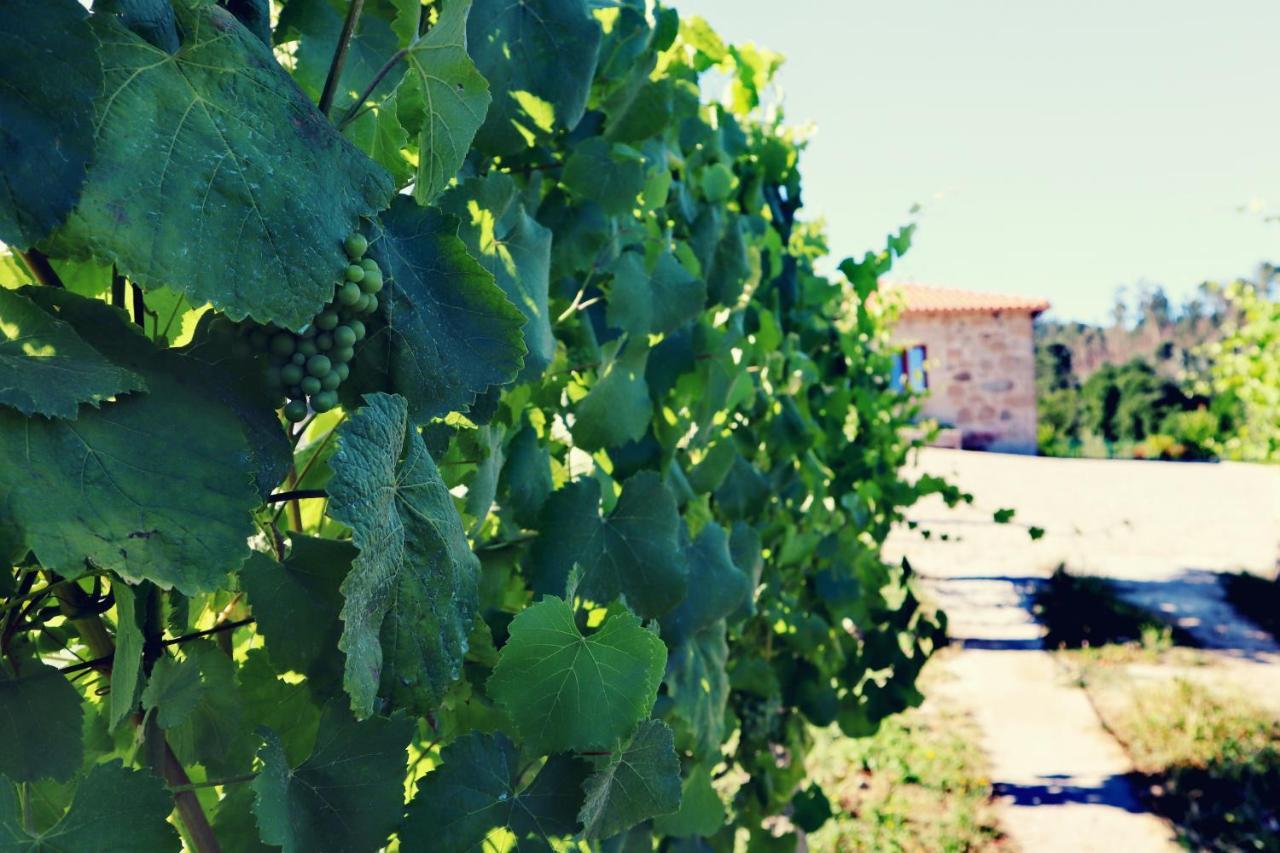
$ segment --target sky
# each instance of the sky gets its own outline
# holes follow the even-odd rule
[[[1280,77],[1280,4],[1272,0],[1123,0],[1059,2],[1020,0],[671,0],[683,16],[702,15],[730,42],[754,42],[788,57],[779,77],[788,124],[816,124],[817,131],[802,161],[807,217],[824,217],[835,258],[882,247],[885,234],[910,218],[912,204],[921,204],[915,244],[889,279],[1047,297],[1057,319],[1103,321],[1110,315],[1116,287],[1160,284],[1176,306],[1202,282],[1250,275],[1263,260],[1280,262],[1280,224],[1265,221],[1280,212]]]

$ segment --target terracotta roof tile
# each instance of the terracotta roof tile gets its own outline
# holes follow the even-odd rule
[[[904,314],[965,313],[981,313],[1001,311],[1014,311],[1038,314],[1050,308],[1050,303],[1044,299],[1001,294],[984,293],[910,283],[885,283],[882,289],[888,293],[900,294],[904,301]]]

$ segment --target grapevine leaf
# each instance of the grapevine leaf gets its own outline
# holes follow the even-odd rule
[[[605,518],[600,516],[600,485],[596,479],[580,479],[552,494],[543,508],[539,537],[533,545],[528,566],[537,592],[563,595],[569,574],[576,563],[584,572],[578,590],[579,595],[604,604],[624,594],[630,607],[644,618],[655,618],[669,611],[683,598],[687,585],[686,568],[677,550],[678,516],[674,498],[655,472],[645,471],[628,478],[613,512]]]
[[[220,5],[227,9],[251,32],[265,45],[271,46],[272,38],[272,32],[270,0],[219,0]]]
[[[372,718],[359,723],[336,701],[325,705],[312,753],[303,763],[291,768],[278,736],[267,728],[262,731],[265,743],[259,753],[264,767],[252,784],[256,795],[255,810],[261,837],[268,844],[283,847],[285,852],[321,850],[371,850],[380,848],[399,822],[403,806],[403,790],[407,748],[414,724],[406,717]]]
[[[49,778],[61,781],[69,779],[80,767],[83,750],[81,726],[83,715],[81,695],[58,670],[34,661],[23,666],[22,676],[7,679],[0,669],[0,742],[5,745],[0,751],[0,773],[15,781],[26,782]]]
[[[401,90],[390,95],[375,107],[362,111],[343,131],[345,136],[389,172],[397,185],[408,183],[414,174],[414,166],[405,157],[404,150],[409,147],[409,136],[399,117]]]
[[[673,726],[681,749],[692,751],[699,759],[711,759],[718,756],[724,731],[724,714],[729,691],[729,681],[725,670],[729,652],[723,622],[697,632],[683,644],[671,648],[665,679],[667,694],[673,702]]]
[[[257,358],[236,356],[233,348],[234,338],[229,335],[217,336],[209,332],[213,317],[207,312],[198,325],[191,343],[177,351],[183,355],[184,377],[189,384],[200,386],[208,396],[222,403],[239,418],[248,448],[256,487],[261,498],[265,499],[284,478],[293,464],[293,449],[277,415],[278,393],[267,388],[262,362]]]
[[[296,534],[291,537],[291,552],[282,564],[256,551],[241,569],[240,579],[253,610],[258,630],[265,638],[268,653],[273,663],[282,670],[313,673],[333,657],[341,634],[340,610],[342,603],[340,586],[358,552],[349,542],[316,538]]]
[[[681,802],[680,764],[674,749],[672,732],[663,722],[655,720],[649,720],[642,724],[626,747],[615,752],[608,762],[587,780],[584,786],[586,798],[579,817],[584,826],[584,836],[593,839],[607,839],[647,819],[677,811]]]
[[[236,664],[211,641],[185,642],[182,650],[188,662],[198,670],[202,686],[201,695],[187,718],[168,731],[168,738],[179,759],[185,764],[200,763],[213,775],[231,775],[245,772],[249,769],[255,744],[244,718],[244,704],[241,699],[236,681]]]
[[[25,833],[16,787],[0,778],[0,849],[7,851],[40,851],[44,853],[78,853],[89,850],[178,850],[181,846],[179,835],[166,820],[173,807],[173,799],[160,779],[148,772],[127,769],[117,760],[93,766],[78,785],[68,810],[55,825],[36,836]]]
[[[22,291],[0,289],[0,378],[0,404],[11,406],[26,415],[37,414],[75,420],[80,402],[96,406],[113,396],[146,389],[146,383],[138,374],[113,364],[82,340],[70,325],[50,315],[32,303]]]
[[[209,301],[236,320],[248,316],[297,328],[309,321],[333,294],[334,281],[347,262],[341,244],[359,221],[385,206],[393,188],[384,171],[344,140],[276,63],[273,53],[226,10],[211,4],[177,5],[178,21],[186,39],[173,57],[161,52],[110,18],[94,19],[107,72],[104,96],[97,101],[95,161],[79,204],[56,239],[57,247],[77,256],[86,252],[117,264],[121,272],[145,289],[168,285],[199,305]]]
[[[345,624],[339,646],[347,655],[345,683],[354,711],[363,718],[373,711],[377,698],[423,713],[436,705],[448,687],[458,678],[477,601],[479,563],[468,544],[458,512],[421,436],[409,421],[407,401],[400,397],[372,393],[365,398],[366,405],[339,428],[339,448],[330,461],[334,476],[328,485],[331,517],[352,527],[354,545],[361,551],[341,588],[345,601],[340,615]]]
[[[591,451],[618,446],[644,437],[653,416],[653,407],[645,377],[645,369],[648,353],[643,341],[628,343],[620,356],[603,367],[600,377],[585,397],[578,403],[572,430],[575,444],[585,450]]]
[[[714,522],[706,525],[695,540],[684,547],[682,556],[689,568],[688,593],[675,608],[662,618],[662,631],[664,639],[669,645],[680,645],[695,633],[732,614],[747,598],[750,592],[750,579],[734,564],[730,551],[729,536],[723,528]]]
[[[548,597],[520,612],[510,624],[510,637],[489,680],[488,692],[503,708],[528,749],[541,754],[573,750],[611,749],[628,736],[652,709],[666,651],[659,637],[643,628],[637,618],[625,610],[608,615],[600,629],[585,637],[578,629],[570,606],[557,597]]]
[[[95,13],[116,13],[122,24],[159,49],[171,54],[179,50],[179,40],[173,6],[168,0],[97,0],[94,5]]]
[[[88,24],[85,10],[73,0],[10,0],[0,5],[0,241],[24,250],[44,238],[65,219],[79,197],[93,153],[93,100],[102,88],[103,77],[95,39]]]
[[[441,205],[460,220],[459,235],[472,255],[488,270],[511,301],[525,315],[524,338],[527,351],[522,379],[527,381],[541,374],[555,355],[556,343],[550,320],[549,295],[552,232],[528,215],[518,196],[514,180],[507,174],[491,172],[487,177],[468,181],[442,197]]]
[[[411,199],[399,195],[381,219],[382,229],[369,250],[389,276],[380,317],[369,322],[369,335],[359,352],[350,381],[343,386],[345,392],[387,391],[405,396],[416,423],[467,407],[490,386],[507,384],[518,374],[524,352],[521,330],[524,318],[471,255],[457,234],[457,221],[434,209],[418,207]]]
[[[716,502],[725,517],[731,520],[750,519],[760,513],[771,497],[768,482],[758,469],[740,455],[734,457],[733,463],[721,484],[714,494]]]
[[[735,216],[729,221],[719,242],[716,247],[712,263],[708,269],[704,270],[710,299],[717,304],[734,305],[742,295],[744,285],[751,271],[741,216]]]
[[[301,88],[314,100],[318,100],[322,92],[344,24],[344,8],[328,0],[289,0],[281,12],[277,26],[277,42],[286,43],[297,40],[293,77]],[[398,48],[400,42],[388,21],[365,11],[347,43],[346,59],[335,87],[334,116],[341,115],[359,92],[363,91],[386,61]],[[372,95],[376,98],[390,91],[404,74],[403,66],[398,63],[389,70]]]
[[[190,657],[179,660],[171,656],[163,656],[156,662],[142,696],[143,708],[149,712],[155,711],[157,724],[163,729],[168,729],[185,721],[202,697],[205,689],[197,662]]]
[[[251,649],[247,654],[245,662],[237,670],[237,683],[243,702],[245,718],[254,727],[265,726],[277,734],[280,738],[291,766],[301,763],[310,753],[314,745],[322,710],[312,701],[314,684],[309,678],[307,683],[287,682],[278,678],[264,649]]]
[[[537,433],[530,424],[526,423],[512,438],[507,449],[507,458],[499,482],[500,489],[506,496],[505,505],[510,508],[517,523],[526,527],[536,527],[539,512],[553,490],[549,451],[539,440]]]
[[[404,102],[418,106],[417,116],[404,120],[418,130],[418,167],[413,196],[422,206],[431,203],[456,175],[487,113],[490,102],[489,85],[467,53],[467,21],[471,0],[450,0],[444,6],[437,21],[425,35],[413,43],[405,56],[416,92]]]
[[[503,0],[476,0],[467,23],[468,48],[482,75],[490,84],[493,102],[476,137],[476,147],[488,154],[513,154],[525,148],[534,136],[576,126],[585,111],[601,38],[601,28],[591,14],[586,0],[526,0],[517,4]]]
[[[658,258],[653,273],[647,272],[642,254],[630,251],[622,254],[613,266],[614,280],[606,316],[610,324],[633,335],[656,333],[668,334],[696,318],[706,302],[706,288],[702,281],[690,274],[670,252],[664,251]]]
[[[565,163],[562,179],[563,185],[578,198],[596,201],[607,213],[615,215],[629,212],[636,204],[637,197],[644,188],[646,176],[644,160],[639,157],[625,152],[620,157],[615,147],[601,137],[593,137],[577,145]]]
[[[483,851],[485,838],[494,828],[506,828],[519,839],[532,835],[543,840],[575,833],[586,764],[565,756],[552,756],[528,786],[520,788],[520,753],[503,734],[488,735],[473,731],[450,744],[441,752],[442,765],[422,779],[399,834],[406,850]]]
[[[698,764],[690,771],[683,783],[679,810],[674,813],[657,817],[654,821],[654,829],[661,834],[673,837],[712,836],[722,828],[726,819],[725,805],[712,785],[711,772],[705,764]]]
[[[109,725],[113,730],[138,706],[142,685],[142,663],[143,643],[142,620],[146,609],[138,607],[139,590],[122,582],[112,582],[112,593],[115,599],[117,616],[115,639],[116,648],[112,658]]]
[[[72,579],[84,573],[87,561],[132,581],[151,580],[164,588],[175,587],[187,594],[215,588],[245,559],[253,526],[250,513],[258,504],[248,450],[240,424],[233,414],[189,382],[189,366],[175,352],[155,350],[120,313],[103,303],[52,288],[41,288],[31,294],[43,308],[73,326],[79,335],[104,356],[142,375],[151,391],[82,411],[77,421],[30,419],[0,408],[0,480],[10,484],[7,509],[42,565]]]

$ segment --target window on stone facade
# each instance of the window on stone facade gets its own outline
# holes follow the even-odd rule
[[[928,389],[928,381],[926,367],[926,359],[927,353],[925,345],[913,345],[897,352],[892,365],[891,384],[894,390],[902,391],[909,387],[916,392],[922,392]]]

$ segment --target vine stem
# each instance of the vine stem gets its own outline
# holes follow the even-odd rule
[[[26,251],[17,251],[17,254],[31,273],[40,284],[59,288],[66,288],[60,277],[51,265],[46,255],[33,248]]]
[[[75,583],[60,583],[54,590],[54,594],[96,658],[75,666],[80,669],[93,668],[103,673],[109,678],[116,645],[98,613],[91,613],[87,616],[76,616],[89,611],[92,603],[86,593]],[[192,791],[184,790],[174,794],[177,811],[197,853],[221,853],[220,845],[197,797]],[[143,727],[144,741],[153,766],[158,770],[169,785],[179,787],[192,783],[152,716],[148,721],[135,718]]]
[[[345,63],[351,40],[362,11],[364,0],[351,0],[329,69],[318,105],[319,111],[327,117],[331,110],[339,79]]]
[[[391,55],[385,63],[379,69],[338,123],[337,128],[340,132],[358,117],[360,109],[393,68],[408,55],[422,37],[418,36],[407,47],[401,48]]]
[[[248,773],[234,776],[200,782],[190,782],[184,785],[170,786],[169,790],[175,794],[184,791],[192,791],[204,788],[231,785],[251,781],[258,777],[258,773]]]
[[[256,622],[252,616],[242,619],[218,624],[211,628],[187,634],[182,636],[161,641],[159,645],[165,647],[176,645],[231,630]],[[60,672],[65,674],[87,669],[101,669],[106,664],[110,663],[114,657],[114,647],[109,653],[99,655],[89,660],[61,668]],[[90,649],[94,650],[94,644],[90,643]]]

